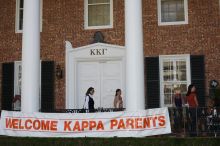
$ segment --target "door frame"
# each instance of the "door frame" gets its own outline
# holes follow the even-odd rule
[[[126,78],[125,69],[126,71],[125,64],[125,47],[123,46],[114,45],[102,43],[96,43],[89,45],[81,47],[75,48],[73,48],[71,43],[68,41],[66,41],[66,47],[65,54],[66,64],[65,62],[66,68],[65,74],[66,76],[66,109],[75,109],[76,107],[77,102],[76,91],[77,87],[76,83],[77,73],[77,63],[83,61],[102,61],[117,60],[121,60],[123,69],[122,76],[122,90],[124,94],[124,97],[126,97],[125,92],[125,76]],[[125,104],[126,103],[126,99],[124,99]]]

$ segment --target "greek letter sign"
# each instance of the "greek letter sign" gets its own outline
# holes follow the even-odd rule
[[[27,137],[27,136],[34,137],[112,137],[116,136],[121,137],[141,137],[153,135],[167,134],[171,132],[169,116],[167,108],[159,108],[157,109],[152,109],[140,111],[130,112],[120,112],[98,113],[32,113],[32,114],[20,112],[2,111],[1,121],[0,126],[0,135],[16,136]]]

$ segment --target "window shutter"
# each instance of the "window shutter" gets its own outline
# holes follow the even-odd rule
[[[146,57],[145,60],[145,68],[146,88],[146,92],[145,107],[148,108],[158,108],[160,105],[160,90],[159,73],[159,57]]]
[[[3,63],[2,66],[2,110],[12,110],[12,102],[14,94],[14,63],[12,62],[10,63]]]
[[[54,61],[42,61],[41,64],[41,112],[49,112],[54,110],[54,70]]]
[[[204,56],[200,56],[192,55],[194,56],[190,56],[191,70],[191,80],[192,84],[194,84],[196,86],[198,99],[199,105],[200,106],[205,106],[205,71]]]

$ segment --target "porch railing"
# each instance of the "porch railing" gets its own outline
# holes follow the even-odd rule
[[[206,107],[192,108],[185,107],[181,108],[169,108],[170,121],[171,123],[172,134],[176,136],[180,136],[185,137],[190,136],[208,137],[213,136],[215,137],[220,136],[220,107]]]

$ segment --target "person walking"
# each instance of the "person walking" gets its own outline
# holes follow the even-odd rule
[[[94,105],[95,103],[93,97],[95,91],[93,87],[92,87],[88,88],[88,89],[85,95],[85,101],[83,107],[85,109],[89,111],[87,112],[94,112],[95,110]]]

